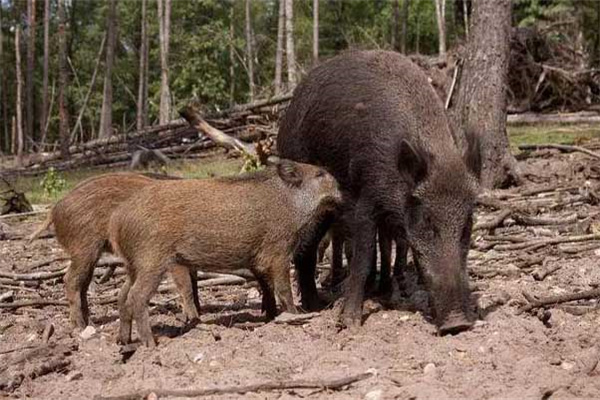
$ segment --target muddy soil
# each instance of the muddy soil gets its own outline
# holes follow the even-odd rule
[[[202,323],[191,329],[184,329],[176,292],[156,295],[151,304],[151,322],[160,343],[155,350],[140,348],[132,354],[123,354],[116,342],[118,314],[115,304],[100,305],[100,300],[115,296],[124,276],[118,275],[103,284],[94,282],[89,293],[95,334],[85,339],[70,330],[66,306],[56,305],[40,307],[0,308],[0,386],[20,372],[26,375],[18,385],[0,392],[0,398],[87,399],[97,396],[115,396],[150,389],[191,389],[299,379],[324,381],[370,371],[372,376],[337,390],[317,389],[298,389],[206,396],[210,398],[289,399],[294,398],[371,399],[433,399],[456,398],[489,399],[531,399],[600,398],[600,346],[600,307],[597,299],[567,303],[520,313],[519,308],[528,303],[522,292],[539,297],[590,290],[600,285],[600,235],[600,207],[596,198],[600,162],[580,153],[563,154],[544,150],[520,162],[526,181],[524,187],[491,193],[498,205],[479,208],[477,224],[491,221],[506,209],[515,210],[496,228],[475,231],[469,268],[480,319],[472,330],[453,336],[438,337],[428,315],[426,292],[414,284],[412,275],[406,293],[395,293],[392,299],[370,299],[365,309],[365,323],[360,329],[337,331],[335,309],[327,309],[300,325],[266,323],[260,311],[260,294],[253,284],[201,288],[200,295],[203,308]],[[0,273],[25,273],[60,270],[69,263],[63,259],[32,270],[36,263],[65,256],[53,238],[38,240],[29,245],[19,238],[27,234],[42,220],[42,216],[20,220],[14,219],[0,220]],[[0,295],[12,290],[14,296],[0,304],[35,299],[65,301],[61,277],[42,281],[35,287],[15,287],[4,279],[0,285]],[[65,360],[67,364],[47,374],[30,374],[31,369],[54,359]],[[523,220],[522,215],[557,219],[554,224],[537,225]],[[590,239],[569,243],[545,243],[546,239],[583,236]],[[55,331],[45,346],[43,332],[51,323]],[[530,243],[522,250],[510,250],[505,244]]]

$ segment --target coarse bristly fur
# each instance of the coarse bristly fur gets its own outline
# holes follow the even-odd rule
[[[373,251],[375,234],[378,228],[388,232],[396,232],[406,240],[417,256],[432,295],[434,315],[441,332],[457,332],[470,327],[469,300],[466,267],[472,216],[480,167],[479,146],[475,136],[470,136],[468,153],[462,155],[454,143],[445,109],[421,70],[407,58],[397,53],[384,51],[356,51],[335,57],[312,70],[294,92],[294,97],[281,122],[278,137],[278,151],[282,157],[324,166],[339,182],[342,190],[349,193],[347,207],[352,211],[345,214],[358,255],[351,264],[350,278],[346,282],[342,322],[349,326],[360,323],[364,283],[368,269],[368,255]],[[310,267],[301,266],[300,270],[310,270]]]
[[[103,251],[109,251],[108,240],[108,225],[110,216],[117,206],[149,184],[156,183],[158,178],[162,180],[176,178],[132,173],[110,173],[89,178],[79,184],[53,206],[44,223],[30,237],[31,241],[51,225],[54,225],[57,240],[70,257],[71,261],[65,277],[65,285],[66,295],[69,305],[70,319],[73,326],[82,329],[89,323],[89,308],[87,300],[87,291],[92,278],[95,266]],[[190,285],[188,269],[172,270],[174,281],[182,285]],[[198,318],[198,309],[184,309],[187,319]]]
[[[165,182],[143,189],[120,206],[111,218],[109,227],[111,244],[117,253],[127,261],[128,279],[120,294],[121,343],[129,343],[131,339],[131,323],[135,320],[141,340],[148,346],[155,346],[148,318],[147,303],[155,291],[164,273],[178,264],[202,270],[222,272],[248,267],[257,277],[263,293],[263,307],[270,319],[276,315],[276,297],[287,311],[295,312],[289,277],[290,262],[296,248],[301,246],[304,235],[313,236],[308,228],[335,211],[341,199],[334,177],[318,167],[282,160],[278,165],[257,173],[230,178]]]

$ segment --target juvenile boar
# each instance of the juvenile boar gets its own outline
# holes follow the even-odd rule
[[[70,320],[74,327],[85,328],[89,321],[89,308],[87,300],[87,291],[92,278],[95,266],[103,251],[110,251],[108,240],[108,225],[110,216],[117,206],[149,184],[156,183],[156,179],[170,179],[163,176],[151,174],[146,175],[131,173],[111,173],[90,178],[80,183],[52,207],[45,222],[30,238],[31,241],[51,225],[54,225],[57,240],[72,259],[65,277],[66,296],[69,304]],[[171,271],[173,279],[180,290],[184,286],[186,291],[196,288],[196,279],[192,279],[187,268],[176,268]],[[184,311],[189,320],[199,317],[197,300],[191,304],[184,304]]]
[[[470,135],[469,149],[462,155],[454,142],[443,105],[423,73],[408,59],[397,53],[381,51],[348,52],[316,67],[295,90],[293,98],[281,122],[278,137],[278,150],[282,157],[323,166],[337,179],[346,198],[344,219],[351,233],[354,256],[350,264],[350,276],[345,282],[341,322],[346,326],[360,324],[365,283],[374,251],[377,229],[396,233],[404,238],[418,259],[432,298],[432,308],[440,333],[461,332],[472,325],[469,307],[470,294],[467,282],[466,264],[480,165],[478,141]],[[295,261],[300,273],[312,273],[317,241],[313,241],[305,253],[297,255]]]
[[[296,249],[303,246],[303,237],[312,237],[315,226],[320,226],[324,219],[332,218],[337,205],[342,200],[334,178],[319,167],[282,160],[278,165],[259,172],[231,178],[162,182],[158,191],[152,186],[141,190],[127,201],[112,215],[109,226],[110,241],[117,254],[126,260],[129,279],[120,292],[120,342],[125,344],[131,341],[132,320],[135,320],[141,341],[151,347],[155,345],[148,319],[147,304],[157,288],[165,271],[181,265],[206,271],[229,271],[242,268],[249,268],[257,278],[263,293],[263,308],[270,319],[276,315],[276,297],[287,311],[295,312],[289,277],[289,265]]]

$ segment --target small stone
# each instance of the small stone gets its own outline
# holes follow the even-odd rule
[[[36,340],[37,340],[38,336],[36,333],[33,333],[29,335],[26,340],[28,342],[32,342]]]
[[[216,360],[213,360],[209,362],[209,367],[212,368],[217,368],[221,366],[221,364],[220,362]]]
[[[260,297],[260,293],[256,288],[252,288],[248,290],[247,294],[247,298],[250,299],[256,299]]]
[[[423,371],[425,375],[433,375],[436,373],[437,369],[437,368],[434,363],[429,363],[424,367]]]
[[[554,365],[556,366],[561,365],[561,357],[557,355],[553,355],[555,356],[551,356],[551,357],[549,360],[550,365]]]
[[[147,395],[146,399],[149,400],[158,400],[159,398],[157,394],[153,392],[151,392],[151,393]]]
[[[560,367],[564,370],[568,371],[572,370],[575,366],[574,364],[569,362],[563,361],[560,365]]]
[[[512,278],[518,277],[521,275],[522,271],[514,264],[510,263],[505,266],[505,267],[502,274],[507,277]]]
[[[382,393],[384,392],[380,389],[374,389],[376,390],[369,391],[364,397],[365,400],[380,400],[382,397]]]
[[[70,371],[66,376],[66,380],[69,381],[73,381],[81,379],[83,376],[83,374],[79,371]]]
[[[92,337],[96,334],[96,330],[93,326],[89,325],[79,334],[79,335],[81,339],[86,340],[90,339]]]
[[[409,320],[410,318],[410,316],[408,315],[404,315],[402,316],[398,319],[402,322],[405,322]]]
[[[197,353],[193,358],[193,362],[196,363],[200,363],[202,362],[204,358],[204,354],[201,352],[199,353]]]
[[[481,320],[476,320],[474,324],[474,328],[484,327],[484,326],[488,325],[488,322]]]

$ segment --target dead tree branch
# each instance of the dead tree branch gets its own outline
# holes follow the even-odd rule
[[[539,299],[535,298],[527,292],[523,292],[523,295],[529,303],[519,309],[518,313],[526,312],[535,309],[567,302],[582,300],[588,300],[600,298],[600,289],[594,289],[582,292],[551,296]]]
[[[229,394],[242,394],[252,392],[259,392],[294,389],[317,389],[338,390],[353,383],[369,378],[373,375],[367,372],[347,377],[330,379],[316,380],[300,380],[278,381],[268,382],[238,386],[218,386],[210,388],[183,390],[176,390],[152,389],[124,395],[116,396],[94,396],[94,400],[134,400],[147,398],[150,394],[154,394],[158,397],[194,397]]]

